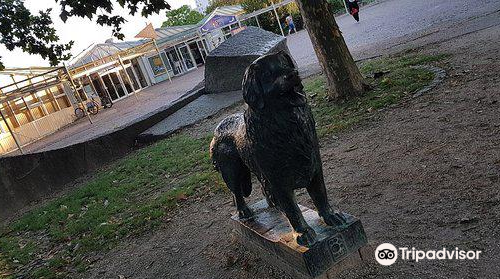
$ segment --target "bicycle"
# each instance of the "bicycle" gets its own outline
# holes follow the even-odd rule
[[[92,96],[91,100],[85,103],[87,113],[91,114],[89,115],[94,115],[98,114],[99,110],[99,104],[95,101],[93,97]],[[77,118],[78,119],[85,117],[86,114],[85,113],[84,109],[82,108],[82,104],[79,103],[77,108],[75,110],[75,115]]]
[[[101,105],[104,109],[111,108],[113,106],[113,102],[112,101],[108,96],[100,96],[101,101]]]

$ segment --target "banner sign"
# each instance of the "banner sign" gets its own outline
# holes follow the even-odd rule
[[[237,22],[237,20],[235,16],[214,15],[207,23],[200,28],[201,31],[205,33],[214,30]]]

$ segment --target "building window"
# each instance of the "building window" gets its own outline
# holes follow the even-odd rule
[[[154,55],[156,56],[149,57],[148,59],[152,70],[154,75],[157,76],[167,73],[164,65],[159,55]]]
[[[164,62],[167,67],[168,71],[171,72],[172,70],[172,68],[170,64],[168,59],[167,58],[166,54],[164,51],[160,53],[162,58]]]

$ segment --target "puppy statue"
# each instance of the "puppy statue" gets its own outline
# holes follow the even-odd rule
[[[262,186],[264,194],[270,206],[275,206],[286,216],[294,230],[299,234],[297,241],[300,245],[309,246],[315,243],[316,233],[305,221],[296,201],[294,190],[301,188],[306,188],[319,214],[327,225],[334,226],[345,224],[345,218],[341,213],[335,212],[329,204],[323,176],[322,166],[314,120],[306,99],[298,72],[291,57],[285,51],[260,57],[247,68],[243,82],[243,97],[248,106],[244,113],[231,115],[222,121],[215,130],[213,139],[210,146],[210,153],[214,166],[221,174],[225,182],[234,195],[235,201],[240,219],[250,219],[253,213],[247,205],[244,198],[249,196],[252,190],[251,173],[255,174]]]

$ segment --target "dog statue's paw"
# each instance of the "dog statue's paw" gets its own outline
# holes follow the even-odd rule
[[[242,209],[237,211],[239,212],[238,213],[240,220],[249,220],[253,218],[254,216],[254,214],[252,210],[246,206]]]
[[[341,226],[346,224],[348,222],[347,221],[344,215],[340,212],[326,212],[328,213],[320,214],[326,224],[330,226]]]
[[[304,232],[299,236],[297,238],[297,243],[300,245],[308,247],[312,246],[315,242],[316,244],[316,232],[311,228],[307,228],[305,232]]]

